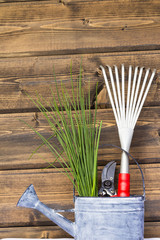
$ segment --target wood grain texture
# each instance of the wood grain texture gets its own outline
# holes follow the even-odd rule
[[[35,100],[36,91],[41,94],[49,102],[51,98],[50,87],[55,88],[53,73],[53,65],[58,81],[58,88],[63,81],[71,96],[70,81],[70,64],[72,60],[73,70],[74,86],[76,86],[76,80],[78,76],[81,59],[83,56],[83,87],[87,96],[89,89],[88,85],[90,80],[91,100],[94,101],[96,83],[99,82],[98,108],[98,119],[103,121],[102,133],[98,157],[99,171],[99,178],[103,166],[109,161],[116,160],[118,164],[116,172],[116,186],[119,169],[120,150],[104,145],[108,143],[119,145],[117,129],[104,84],[102,75],[98,65],[115,64],[119,67],[123,62],[127,68],[131,64],[153,69],[157,68],[157,75],[152,85],[134,133],[131,149],[131,154],[141,163],[145,178],[147,200],[145,204],[146,209],[145,216],[145,237],[160,237],[160,189],[159,185],[160,173],[160,68],[160,2],[156,0],[139,1],[135,0],[124,1],[120,0],[44,0],[40,1],[20,0],[0,0],[0,152],[0,238],[45,238],[70,237],[66,233],[39,213],[28,209],[21,209],[16,207],[16,203],[23,192],[30,183],[34,184],[38,195],[42,201],[51,207],[67,209],[73,207],[72,186],[67,179],[55,169],[43,169],[49,164],[45,163],[54,159],[45,147],[40,148],[38,152],[32,159],[28,160],[30,153],[42,142],[20,119],[26,121],[47,137],[52,133],[42,116],[24,93],[28,92]],[[131,165],[131,185],[132,193],[142,194],[141,175],[132,160]],[[73,215],[65,214],[68,218],[73,219]],[[51,140],[55,143],[56,139]]]
[[[98,52],[103,52],[137,50],[149,50],[160,49],[160,43],[159,39],[160,35],[159,25],[160,13],[160,6],[159,1],[145,1],[141,2],[133,1],[126,1],[125,3],[120,1],[105,1],[81,2],[69,2],[65,4],[61,2],[55,4],[50,1],[37,1],[33,2],[25,2],[7,3],[1,4],[0,20],[1,24],[0,29],[0,38],[1,42],[0,53],[0,57],[31,56],[37,56],[55,54],[83,53]]]
[[[39,168],[48,166],[48,162],[51,162],[56,158],[49,152],[47,147],[42,147],[29,161],[29,157],[34,150],[42,143],[40,139],[24,122],[20,122],[19,120],[24,121],[29,124],[42,134],[43,136],[48,137],[52,135],[50,128],[40,113],[37,114],[33,113],[22,113],[18,114],[2,114],[0,118],[0,141],[2,150],[0,156],[0,169],[16,169]],[[136,127],[133,138],[130,153],[138,160],[142,163],[160,162],[160,107],[154,107],[150,108],[143,108],[143,109]],[[120,158],[120,151],[111,147],[105,146],[105,144],[114,144],[119,146],[119,139],[113,114],[111,109],[106,109],[102,110],[98,109],[97,120],[102,120],[103,122],[100,144],[98,159],[100,164],[104,165],[106,161],[115,160],[119,162]],[[52,139],[52,144],[57,144],[56,138]]]
[[[45,239],[52,238],[70,238],[70,235],[69,235],[60,228],[57,226],[41,226],[37,227],[14,227],[4,228],[0,228],[0,234],[1,238],[36,238],[40,239],[47,238]],[[160,235],[160,223],[158,222],[145,222],[144,227],[144,237],[147,238],[158,238]],[[153,230],[154,228],[154,232]]]
[[[51,238],[49,239],[60,238],[70,238],[70,235],[57,226],[41,226],[37,227],[16,227],[4,228],[0,228],[0,234],[1,238],[29,238],[46,239]]]
[[[125,19],[126,18],[132,19],[138,17],[138,18],[143,17],[159,17],[160,13],[159,12],[160,5],[158,0],[138,1],[135,0],[123,1],[118,0],[114,1],[109,0],[107,1],[77,1],[73,0],[69,1],[65,0],[65,1],[54,0],[52,1],[33,1],[19,2],[13,1],[12,4],[8,3],[1,3],[1,8],[2,10],[0,14],[0,20],[4,23],[11,23],[12,21],[19,22],[27,22],[48,20],[55,19],[71,19],[75,20],[86,16],[90,17],[106,19],[113,19],[118,20],[121,18]],[[62,4],[65,2],[67,4]]]
[[[144,227],[145,231],[144,236],[146,238],[159,238],[160,234],[160,223],[158,222],[145,222]]]
[[[36,92],[42,95],[48,102],[51,97],[50,87],[55,88],[55,83],[53,73],[53,65],[55,69],[55,73],[58,83],[58,87],[63,82],[69,93],[71,95],[70,70],[71,60],[73,67],[72,73],[73,71],[74,86],[76,86],[76,80],[78,76],[81,60],[81,56],[77,55],[68,55],[66,56],[31,57],[9,58],[0,58],[0,112],[21,112],[28,109],[28,110],[35,107],[25,94],[27,92],[35,99]],[[160,51],[147,51],[145,52],[114,53],[106,54],[87,54],[83,55],[83,87],[87,95],[89,89],[88,85],[90,81],[90,84],[91,97],[94,98],[95,94],[96,83],[99,82],[99,92],[103,87],[104,81],[100,71],[99,73],[99,65],[105,65],[107,64],[113,66],[115,63],[119,68],[122,63],[125,63],[126,70],[131,63],[135,67],[136,65],[141,67],[142,66],[153,69],[157,68],[157,78],[154,80],[147,98],[145,102],[145,106],[153,106],[160,105],[160,80],[159,76],[160,68],[159,64],[160,60]],[[106,97],[106,93],[104,91],[99,98],[99,107],[104,108],[109,102]]]

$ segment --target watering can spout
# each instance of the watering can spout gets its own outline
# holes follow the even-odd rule
[[[30,185],[23,194],[19,200],[17,204],[18,207],[22,207],[35,209],[42,213],[43,214],[59,226],[65,231],[74,237],[75,235],[75,223],[67,219],[60,214],[56,212],[55,211],[55,210],[50,208],[41,202],[40,202],[39,198],[38,198],[33,185]]]

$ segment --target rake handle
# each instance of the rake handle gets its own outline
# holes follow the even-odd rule
[[[119,174],[118,185],[118,192],[117,196],[120,197],[129,197],[130,195],[130,174],[128,173],[121,173]]]
[[[130,195],[130,174],[126,173],[121,173],[119,174],[118,185],[118,194],[116,195],[111,196],[113,197],[129,197]]]

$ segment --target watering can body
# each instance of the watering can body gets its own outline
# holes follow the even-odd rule
[[[144,240],[144,196],[131,196],[126,198],[120,197],[111,198],[89,197],[75,197],[75,221],[74,223],[52,209],[43,204],[38,198],[34,189],[33,185],[30,185],[24,193],[16,206],[31,208],[38,210],[72,236],[73,236],[75,240],[116,240],[122,239],[125,240]]]
[[[107,197],[103,198],[77,197],[75,200],[75,221],[77,229],[75,239],[80,240],[90,239],[95,240],[117,240],[121,239],[126,240],[140,240],[144,239],[144,200],[142,196],[132,196],[128,198],[117,197],[113,198]]]

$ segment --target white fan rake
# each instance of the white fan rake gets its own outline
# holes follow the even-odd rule
[[[106,86],[110,101],[113,111],[118,129],[119,137],[122,150],[123,148],[127,152],[129,152],[134,130],[136,123],[141,111],[149,90],[155,75],[156,71],[155,69],[150,75],[150,68],[145,71],[144,67],[139,68],[138,66],[134,68],[130,65],[126,75],[124,64],[121,64],[121,77],[118,70],[118,68],[115,64],[114,69],[114,73],[111,67],[107,65],[109,78],[107,75],[105,70],[103,66],[100,67],[102,71]],[[124,152],[122,152],[119,178],[118,189],[118,196],[130,196],[130,189],[128,185],[130,181],[129,168],[129,160],[128,155]],[[125,82],[125,75],[127,76],[128,80],[127,88],[125,88],[126,83]],[[128,189],[126,193],[120,188],[126,188]],[[123,181],[124,185],[120,186]],[[128,181],[128,183],[125,182]]]

